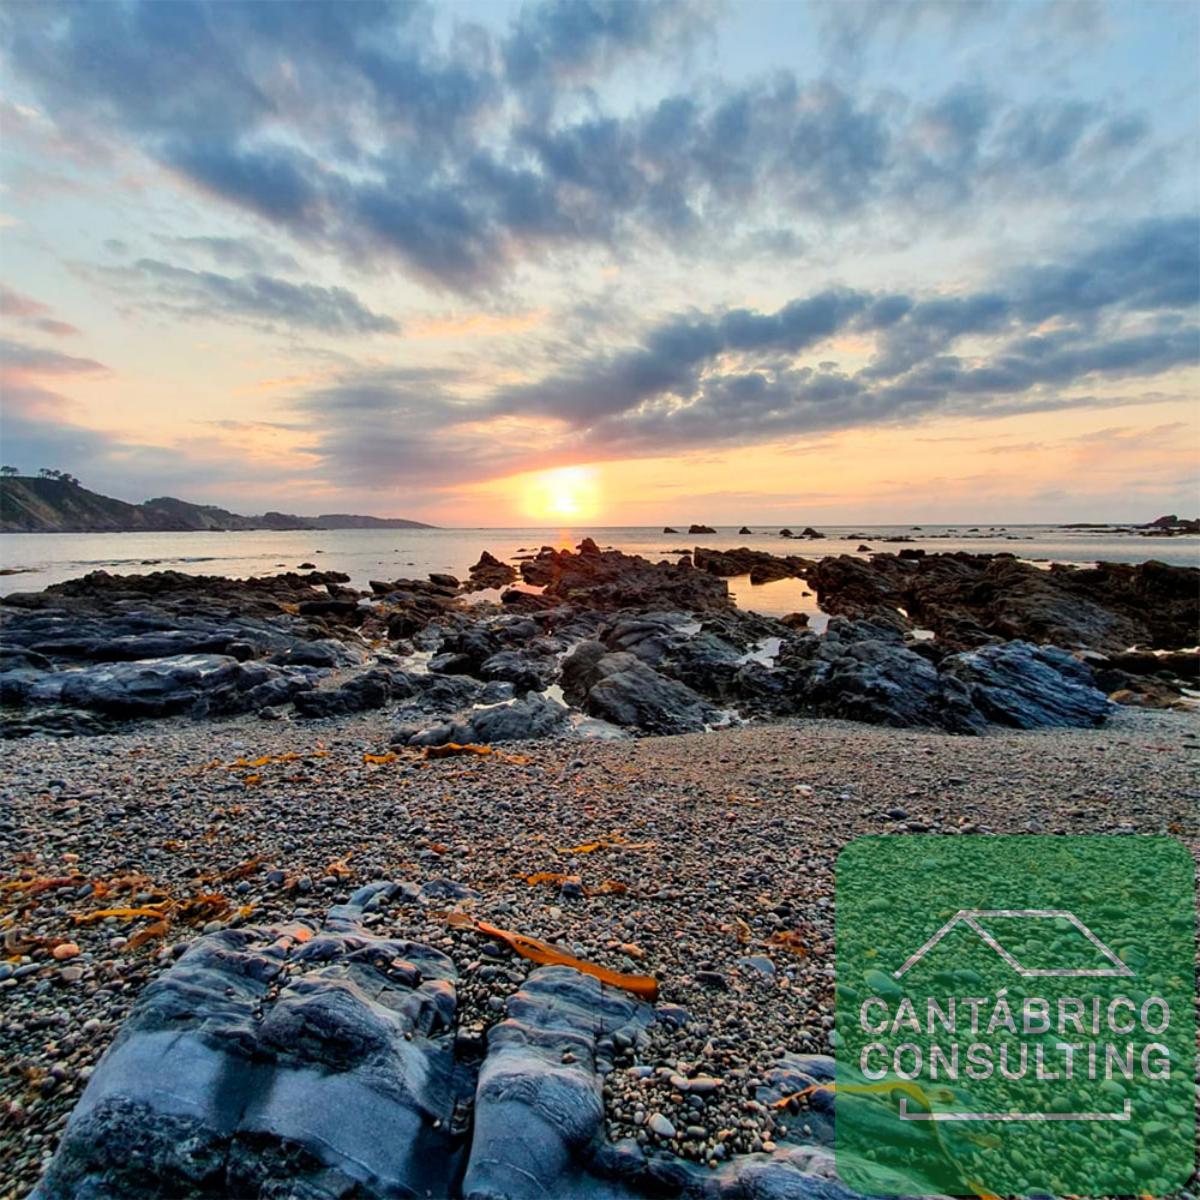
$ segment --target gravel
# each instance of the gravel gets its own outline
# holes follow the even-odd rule
[[[832,1023],[834,863],[842,846],[864,833],[1170,833],[1200,848],[1196,762],[1200,714],[1121,710],[1106,729],[957,737],[828,721],[793,722],[642,741],[550,741],[504,746],[505,755],[424,760],[416,751],[389,751],[390,723],[382,712],[303,725],[241,718],[220,723],[163,722],[134,734],[4,745],[0,793],[0,1045],[0,1198],[26,1195],[52,1152],[68,1113],[141,988],[202,929],[319,913],[371,878],[459,881],[480,895],[457,903],[476,916],[621,971],[658,977],[660,1017],[644,1050],[618,1044],[605,1086],[607,1130],[703,1163],[766,1147],[804,1114],[767,1110],[753,1098],[764,1072],[784,1051],[829,1053]],[[453,897],[423,903],[414,896],[368,915],[374,928],[427,942],[455,957],[460,974],[460,1038],[478,1042],[532,965],[472,930],[446,924]],[[222,897],[176,913],[160,936],[136,944],[155,917],[117,915],[76,922],[102,909],[178,904],[201,895]],[[3,886],[32,879],[63,881],[41,891]],[[530,885],[523,878],[537,871],[569,877]]]

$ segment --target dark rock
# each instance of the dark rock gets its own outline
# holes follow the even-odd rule
[[[611,652],[604,643],[592,639],[579,643],[564,660],[561,667],[560,682],[564,696],[571,705],[582,706],[591,687],[602,678],[598,664]]]
[[[825,535],[817,531],[811,527],[806,527],[799,536],[812,540],[815,539],[824,539]]]
[[[667,526],[663,528],[663,534],[676,534],[680,531],[672,527]]]
[[[588,690],[583,706],[588,713],[617,725],[636,729],[649,734],[676,734],[703,730],[707,724],[717,720],[719,715],[711,705],[689,687],[658,673],[632,654],[619,652],[607,654],[594,665],[594,672],[599,678]]]
[[[470,580],[465,586],[465,591],[473,591],[503,587],[517,579],[517,571],[510,564],[502,562],[485,549],[476,563],[469,568]]]
[[[443,573],[430,573],[429,580],[440,587],[453,591],[458,589],[460,585],[460,581],[454,575]]]
[[[111,732],[114,726],[112,720],[98,714],[77,709],[61,708],[27,711],[17,716],[5,716],[0,719],[0,739],[12,739],[30,736],[58,737],[95,736]]]
[[[554,673],[554,660],[534,657],[523,651],[508,649],[498,652],[485,660],[481,666],[479,674],[484,680],[504,680],[512,683],[518,693],[544,690]]]
[[[559,603],[568,602],[577,603],[593,610],[611,611],[616,609],[701,611],[731,607],[727,585],[707,573],[694,570],[690,562],[674,564],[665,561],[654,564],[639,556],[627,555],[619,551],[601,551],[589,548],[588,552],[575,554],[544,546],[535,558],[522,564],[522,575],[528,584],[544,587],[543,597]]]
[[[779,557],[764,551],[753,550],[745,547],[723,551],[713,551],[697,546],[693,554],[693,564],[697,568],[719,577],[730,577],[749,574],[753,583],[763,583],[790,577],[804,576],[813,565],[810,561],[794,556]]]
[[[231,712],[240,710],[238,696],[277,674],[272,668],[260,667],[257,672],[227,655],[181,655],[141,662],[114,662],[71,671],[45,674],[41,690],[33,689],[30,699],[56,702],[68,708],[86,709],[115,718],[160,717],[182,713]]]
[[[1200,570],[1150,561],[1142,564],[1102,563],[1090,568],[1053,564],[1047,571],[1004,554],[983,555],[956,553],[903,558],[881,553],[866,561],[845,556],[822,559],[808,576],[824,610],[911,629],[913,623],[931,630],[951,648],[965,648],[997,640],[1019,640],[1120,653],[1137,644],[1171,650],[1194,645],[1200,622]]]
[[[425,746],[441,745],[453,742],[458,744],[503,742],[548,737],[564,732],[569,714],[567,707],[537,693],[532,693],[522,699],[473,710],[455,719],[432,725],[405,725],[398,729],[392,740],[393,744]]]
[[[491,1029],[477,1088],[473,1140],[461,1193],[482,1199],[504,1197],[625,1195],[626,1189],[593,1177],[598,1166],[610,1176],[612,1163],[594,1161],[603,1150],[603,1099],[600,1068],[610,1068],[614,1033],[631,1039],[654,1018],[652,1008],[565,967],[543,967],[531,973],[522,989],[508,1000],[508,1018]],[[644,1165],[640,1155],[627,1164],[632,1169]]]
[[[297,609],[301,616],[331,618],[342,624],[351,625],[360,624],[365,616],[364,610],[360,609],[356,600],[330,599],[301,601]]]
[[[428,711],[444,713],[452,712],[482,701],[486,689],[495,689],[498,685],[487,685],[467,675],[410,675],[409,680],[414,690],[413,702]],[[507,685],[511,696],[511,685]],[[496,695],[497,701],[503,697]]]
[[[307,562],[299,564],[298,570],[316,570],[316,564]]]
[[[357,655],[343,643],[334,639],[322,639],[310,642],[300,642],[272,656],[271,661],[280,665],[301,666],[309,666],[319,668],[332,668],[351,665],[361,660],[361,654]]]
[[[832,621],[825,636],[803,645],[802,650],[810,655],[806,670],[799,675],[799,700],[811,711],[825,715],[900,727],[935,727],[957,732],[981,732],[987,723],[971,701],[966,685],[954,678],[944,679],[932,664],[906,647],[891,629]]]
[[[452,959],[424,945],[374,936],[359,923],[365,906],[397,885],[380,883],[358,891],[348,904],[331,909],[323,930],[303,924],[279,928],[226,930],[199,938],[172,967],[149,985],[97,1068],[69,1121],[55,1158],[34,1194],[41,1200],[86,1196],[142,1197],[193,1194],[267,1197],[286,1178],[287,1195],[330,1200],[353,1193],[372,1196],[447,1195],[460,1168],[466,1144],[457,1114],[469,1103],[469,1081],[460,1081],[454,1061],[455,971]]]
[[[1026,729],[1061,726],[1092,726],[1104,723],[1111,709],[1105,694],[1094,686],[1091,668],[1065,651],[1053,646],[1034,646],[1017,640],[1003,645],[992,645],[946,658],[940,665],[944,676],[966,683],[972,704],[990,721],[997,724]]]
[[[753,534],[752,530],[745,526],[744,526],[739,529],[738,534],[740,536],[748,536]]]
[[[689,526],[688,533],[692,535],[698,535],[715,534],[716,530],[714,528],[701,524],[693,524]]]
[[[383,668],[374,668],[355,677],[335,689],[310,691],[296,696],[295,705],[298,714],[307,718],[322,718],[381,708],[393,698],[400,698],[411,694],[413,687],[409,677],[402,672],[393,672]]]

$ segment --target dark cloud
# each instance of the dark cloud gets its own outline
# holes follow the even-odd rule
[[[293,398],[293,409],[308,425],[313,437],[311,452],[316,455],[327,478],[343,488],[435,485],[439,486],[494,477],[516,469],[530,458],[527,450],[502,442],[487,432],[470,429],[479,414],[474,406],[460,398],[454,386],[462,382],[454,370],[381,368],[349,372],[330,383]]]
[[[629,3],[622,0],[551,0],[547,3],[523,7],[502,49],[507,77],[519,85],[530,85],[551,75],[590,73],[601,60],[656,46],[665,32],[691,30],[698,5],[690,5],[681,0],[662,0],[656,3]]]
[[[647,331],[637,347],[600,354],[536,382],[495,394],[490,405],[494,412],[550,415],[567,424],[577,445],[612,454],[660,453],[669,448],[765,441],[825,429],[866,426],[933,415],[982,416],[1065,407],[1082,402],[1070,389],[1099,381],[1141,378],[1200,363],[1199,286],[1194,269],[1200,222],[1190,218],[1148,221],[1109,232],[1111,236],[1056,265],[1010,271],[995,288],[957,297],[873,296],[848,290],[825,292],[764,315],[744,310],[670,318]],[[877,351],[866,368],[843,370],[824,346],[839,333],[873,334]],[[809,350],[823,352],[817,367],[800,359]]]
[[[606,416],[637,408],[643,401],[660,395],[685,396],[695,391],[702,370],[723,353],[753,354],[797,354],[830,336],[866,307],[867,296],[843,289],[795,301],[772,314],[761,314],[742,309],[731,310],[714,317],[679,317],[650,330],[640,347],[585,361],[560,374],[534,384],[506,389],[493,398],[490,408],[497,413],[534,413],[550,415],[584,426]]]
[[[921,222],[975,210],[998,199],[1062,204],[1131,182],[1153,142],[1139,115],[1066,98],[1016,105],[977,86],[949,88],[942,97],[920,105],[894,93],[800,81],[787,71],[734,88],[712,83],[620,115],[605,111],[590,84],[622,63],[682,50],[706,28],[707,0],[549,0],[525,7],[502,37],[458,21],[445,37],[435,32],[428,8],[414,4],[138,2],[115,5],[54,2],[8,9],[3,38],[11,71],[33,87],[52,118],[65,128],[131,139],[148,155],[214,197],[355,264],[395,265],[430,284],[465,292],[507,283],[523,265],[569,249],[656,244],[725,254],[768,222],[797,245],[866,218]],[[932,6],[943,15],[991,6]]]
[[[344,288],[292,283],[278,278],[257,273],[234,277],[214,272],[188,269],[145,257],[128,267],[111,269],[106,274],[136,296],[136,303],[170,310],[179,314],[319,331],[333,336],[399,332],[400,326],[393,318],[369,310],[352,292]]]
[[[480,401],[470,379],[452,370],[351,370],[332,383],[293,398],[296,415],[313,432],[314,448],[328,477],[353,487],[384,487],[410,476],[419,485],[443,485],[586,459],[662,454],[708,447],[765,443],[849,428],[871,428],[944,416],[971,418],[1139,402],[1135,397],[1081,390],[1126,380],[1143,380],[1200,362],[1197,297],[1175,278],[1177,267],[1168,247],[1196,234],[1196,222],[1164,220],[1113,230],[1103,244],[1090,245],[1058,265],[1008,271],[990,288],[958,297],[882,294],[833,288],[766,313],[743,309],[676,315],[648,328],[637,345],[594,353],[526,385],[505,387]],[[838,363],[838,335],[873,340],[877,351],[866,367],[850,368]],[[533,430],[522,442],[492,421],[552,417],[558,424],[552,431]]]

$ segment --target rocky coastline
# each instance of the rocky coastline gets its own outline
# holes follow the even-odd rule
[[[0,966],[0,1034],[9,1050],[0,1078],[0,1196],[122,1195],[372,1196],[794,1197],[851,1200],[834,1169],[831,1094],[833,868],[840,849],[859,833],[1168,832],[1200,847],[1195,789],[1195,572],[1156,564],[1047,572],[1005,555],[877,554],[869,561],[696,548],[679,562],[652,562],[585,542],[572,552],[546,547],[506,563],[484,552],[467,579],[379,580],[360,591],[337,573],[309,571],[247,581],[184,575],[90,576],[0,602],[6,770],[0,785],[0,907],[6,955]],[[832,616],[823,633],[735,608],[728,578],[802,578]]]
[[[448,575],[371,582],[369,593],[353,589],[343,574],[314,571],[243,580],[165,572],[124,577],[97,572],[38,592],[9,594],[0,604],[0,730],[7,736],[98,733],[120,729],[124,722],[172,717],[217,718],[252,712],[265,720],[314,720],[385,707],[396,716],[395,744],[424,746],[588,733],[651,735],[693,732],[747,720],[834,716],[898,727],[980,733],[991,727],[1033,728],[1100,725],[1117,702],[1171,706],[1197,678],[1198,571],[1156,562],[1041,569],[1007,554],[930,554],[917,550],[812,559],[757,550],[696,548],[675,562],[653,562],[584,540],[575,551],[545,547],[513,564],[483,552],[465,582]],[[745,574],[756,584],[789,577],[805,580],[831,619],[823,634],[807,630],[804,613],[779,620],[736,609],[725,580]]]

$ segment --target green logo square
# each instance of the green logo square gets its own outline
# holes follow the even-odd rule
[[[883,1195],[1165,1194],[1186,1184],[1195,1157],[1194,864],[1187,848],[1170,838],[1131,836],[892,836],[859,838],[844,850],[837,865],[836,1156],[841,1180],[863,1193]]]

